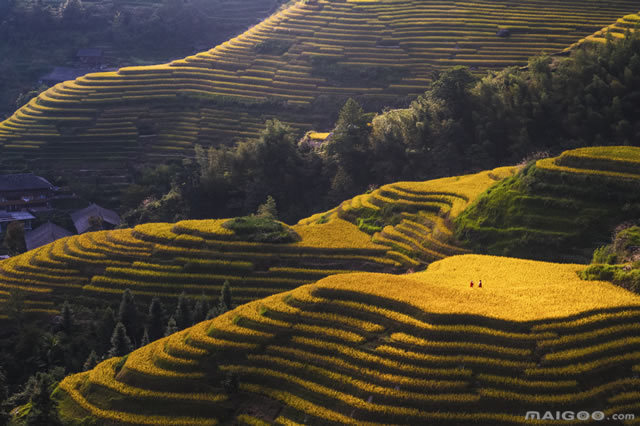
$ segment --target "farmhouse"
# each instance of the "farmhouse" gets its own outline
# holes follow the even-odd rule
[[[73,222],[78,234],[81,234],[88,231],[98,230],[92,222],[95,220],[101,222],[100,228],[105,229],[111,229],[120,224],[121,220],[119,216],[115,211],[104,208],[94,203],[83,209],[77,211],[71,214],[71,218]]]
[[[31,250],[53,242],[61,238],[72,235],[72,233],[61,227],[50,222],[48,222],[25,234],[25,241],[27,250]]]
[[[24,211],[14,212],[0,211],[0,232],[6,231],[7,227],[10,223],[15,221],[22,222],[25,230],[30,230],[32,227],[32,222],[35,218],[31,213]]]
[[[44,208],[49,208],[51,199],[55,194],[58,188],[42,177],[31,174],[10,174],[8,175],[0,175],[0,210],[11,212],[15,212],[23,210],[32,209],[40,210]]]
[[[82,48],[77,51],[76,57],[80,63],[92,66],[98,66],[102,63],[103,59],[103,50],[98,48]]]

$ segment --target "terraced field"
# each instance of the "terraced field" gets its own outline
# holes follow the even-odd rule
[[[467,250],[458,246],[453,237],[452,221],[480,194],[495,183],[515,174],[518,167],[504,167],[475,174],[419,182],[401,182],[385,185],[369,193],[360,195],[344,202],[328,212],[320,213],[300,221],[300,225],[319,223],[336,218],[340,218],[358,225],[360,229],[371,234],[373,242],[390,248],[388,256],[408,267],[419,268],[436,260],[453,255],[467,253]]]
[[[565,152],[558,157],[541,159],[512,178],[507,179],[487,193],[477,198],[474,204],[457,218],[456,235],[476,251],[524,257],[546,257],[558,260],[588,262],[594,249],[607,243],[614,227],[626,220],[636,220],[640,212],[640,148],[626,146],[582,148]]]
[[[609,37],[612,40],[623,39],[627,32],[633,33],[639,28],[640,22],[640,13],[632,13],[618,19],[615,23],[605,27],[591,35],[584,38],[573,44],[563,51],[567,53],[577,48],[585,43],[605,43]]]
[[[79,294],[117,299],[127,287],[141,297],[159,296],[172,299],[180,294],[217,296],[225,280],[230,280],[236,302],[242,303],[292,289],[332,274],[354,271],[399,272],[422,267],[434,260],[466,251],[455,246],[450,223],[473,199],[494,183],[516,172],[514,167],[505,167],[472,175],[421,182],[400,182],[345,202],[333,210],[315,215],[290,228],[300,236],[300,241],[287,244],[249,243],[221,225],[227,220],[184,221],[173,224],[162,223],[140,225],[132,229],[94,232],[66,238],[16,257],[0,262],[0,308],[13,290],[25,292],[32,311],[52,313],[54,303]],[[381,209],[393,213],[400,221],[371,236],[356,226],[361,216],[376,217]],[[384,225],[385,217],[377,219]]]
[[[431,264],[425,272],[401,276],[367,273],[335,275],[291,291],[246,304],[211,321],[207,321],[136,350],[125,359],[111,358],[90,371],[66,377],[55,392],[63,419],[79,421],[88,416],[105,423],[197,425],[236,421],[240,424],[259,424],[263,421],[285,424],[525,424],[524,412],[531,410],[601,410],[607,415],[637,411],[640,363],[639,340],[640,297],[606,282],[581,282],[575,272],[585,266],[473,255],[456,256]],[[220,382],[231,377],[237,378],[239,392],[228,394]],[[485,284],[482,288],[468,288],[469,279],[482,278]]]
[[[637,3],[631,0],[614,0],[606,2],[569,1],[560,3],[548,0],[457,2],[453,1],[399,0],[369,1],[313,0],[294,3],[239,36],[208,51],[163,65],[123,68],[116,72],[95,73],[56,85],[27,104],[0,125],[0,151],[3,169],[10,170],[26,167],[43,173],[50,170],[74,172],[90,163],[93,171],[127,174],[126,165],[191,155],[194,144],[213,145],[256,136],[265,120],[274,116],[298,129],[323,128],[344,99],[354,96],[373,108],[400,103],[423,92],[434,72],[455,65],[468,65],[479,71],[526,63],[529,57],[543,51],[558,51],[622,16],[637,11]],[[510,37],[500,37],[495,34],[500,29],[510,29]]]

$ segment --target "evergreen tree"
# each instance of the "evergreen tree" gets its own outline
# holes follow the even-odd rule
[[[14,256],[25,252],[26,250],[24,227],[22,223],[17,221],[13,221],[8,224],[5,234],[3,244],[8,251],[9,255]]]
[[[128,336],[126,328],[124,324],[120,322],[118,322],[115,327],[111,339],[111,348],[108,353],[109,357],[123,356],[127,354],[133,350],[133,347],[131,341]]]
[[[134,297],[130,290],[126,289],[123,293],[118,314],[118,321],[123,324],[128,332],[128,335],[131,341],[136,341],[138,336],[137,331],[139,327],[138,318],[138,313],[136,305],[134,301]]]
[[[148,345],[150,342],[150,340],[147,327],[146,329],[145,327],[141,341],[140,347],[142,347]]]
[[[349,98],[341,110],[332,137],[326,144],[326,151],[327,159],[336,170],[342,170],[353,181],[354,189],[359,190],[368,184],[369,142],[368,138],[370,131],[367,118],[361,106],[354,100]]]
[[[161,301],[158,297],[154,297],[151,302],[150,307],[149,305],[148,322],[147,320],[148,326],[147,330],[148,332],[148,337],[150,341],[154,341],[164,336],[165,326],[165,317],[164,308]]]
[[[168,336],[179,331],[177,327],[176,322],[173,316],[171,316],[166,327],[164,337]]]
[[[190,303],[190,299],[187,297],[185,292],[182,292],[178,299],[176,310],[173,317],[179,330],[184,329],[192,324],[192,317]]]
[[[68,301],[65,300],[61,312],[62,321],[61,322],[61,329],[65,334],[69,335],[72,333],[74,325],[74,314]]]
[[[36,385],[30,399],[31,407],[25,419],[25,424],[29,426],[40,426],[44,425],[51,426],[62,425],[57,415],[56,406],[56,402],[50,397],[55,383],[50,375],[45,373],[37,373],[36,378]]]
[[[275,199],[270,195],[269,195],[264,203],[259,206],[257,210],[257,216],[265,217],[273,219],[277,219],[278,215],[277,210]]]
[[[97,331],[98,339],[98,352],[103,353],[107,352],[110,347],[110,339],[112,335],[117,322],[114,311],[111,307],[107,307],[104,312],[98,323]]]
[[[204,321],[210,308],[208,300],[203,293],[196,301],[193,313],[193,324],[195,324]]]
[[[230,310],[232,306],[231,286],[229,280],[225,280],[222,288],[218,306],[218,315]]]
[[[83,371],[88,371],[92,369],[98,364],[99,360],[99,359],[95,351],[93,349],[84,363],[83,366]]]

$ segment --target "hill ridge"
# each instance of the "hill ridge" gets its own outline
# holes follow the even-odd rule
[[[254,302],[132,352],[123,363],[117,358],[104,361],[95,370],[67,377],[56,392],[63,413],[78,420],[88,413],[103,418],[103,414],[94,408],[105,386],[117,396],[120,421],[136,422],[130,411],[134,406],[145,413],[146,402],[136,399],[136,406],[124,401],[142,394],[156,405],[162,399],[165,412],[172,412],[175,417],[155,420],[189,424],[214,424],[225,419],[216,416],[223,406],[250,408],[250,400],[266,411],[253,411],[262,420],[280,423],[294,422],[363,424],[432,422],[438,424],[471,424],[480,420],[500,424],[525,424],[524,407],[542,406],[565,410],[578,409],[599,400],[597,407],[609,414],[627,405],[640,380],[624,375],[633,372],[640,360],[635,319],[640,317],[640,298],[608,283],[585,282],[592,290],[593,309],[573,306],[574,312],[548,319],[517,321],[456,314],[459,305],[449,304],[449,315],[435,315],[423,309],[433,302],[447,304],[451,299],[430,291],[434,283],[455,292],[479,299],[474,305],[482,306],[484,297],[507,296],[512,285],[503,282],[505,271],[511,281],[514,270],[541,271],[563,291],[579,292],[575,270],[584,266],[548,264],[527,260],[463,255],[435,263],[425,272],[410,275],[352,274],[328,277],[314,284]],[[486,274],[494,272],[484,289],[469,289],[466,280],[469,261]],[[239,379],[239,394],[225,394],[219,383],[231,373]],[[532,294],[538,295],[547,282],[524,282]],[[404,289],[403,301],[388,293],[389,289]],[[279,409],[267,410],[260,397]],[[556,296],[556,306],[572,307]],[[188,399],[192,410],[179,407]],[[244,413],[239,408],[226,421]],[[209,396],[214,403],[204,403]],[[147,415],[158,415],[152,409]]]
[[[31,101],[0,125],[0,147],[6,168],[76,170],[78,161],[91,162],[94,170],[118,170],[127,176],[126,161],[157,161],[190,155],[195,142],[206,146],[256,136],[266,119],[276,117],[299,130],[326,125],[343,100],[350,96],[357,97],[372,110],[395,104],[423,92],[434,71],[461,64],[479,68],[521,64],[544,49],[557,49],[624,14],[636,11],[638,6],[627,0],[610,1],[605,9],[599,4],[580,4],[580,8],[545,0],[510,3],[509,7],[494,2],[456,3],[425,3],[415,0],[363,2],[320,1],[295,3],[239,36],[208,51],[163,65],[124,68],[117,72],[89,74],[74,81],[58,84]],[[512,33],[508,38],[497,37],[496,30],[500,25],[510,28]]]

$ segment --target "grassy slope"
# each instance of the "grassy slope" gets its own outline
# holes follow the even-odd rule
[[[91,371],[67,377],[55,392],[67,420],[85,416],[136,423],[177,424],[213,424],[249,412],[265,420],[311,424],[343,423],[458,424],[523,424],[526,410],[578,410],[588,407],[610,413],[636,409],[640,380],[631,376],[640,368],[639,335],[640,297],[605,282],[580,282],[576,274],[581,265],[563,265],[467,254],[434,263],[424,272],[401,276],[378,274],[351,274],[328,277],[312,285],[247,304],[211,321],[207,321],[131,353],[121,367],[118,359],[107,360]],[[220,388],[220,379],[231,372],[238,376],[240,393],[230,397]],[[482,277],[486,285],[481,289],[468,287],[468,279]]]
[[[639,171],[640,147],[600,147],[579,149],[565,152],[559,157],[540,160],[524,169],[520,174],[505,180],[479,197],[471,207],[458,217],[456,224],[456,235],[476,252],[542,259],[588,262],[594,249],[607,242],[614,227],[623,221],[637,218],[640,211],[640,177]]]
[[[527,58],[540,52],[558,50],[624,14],[636,11],[637,4],[629,0],[617,0],[603,4],[599,2],[510,1],[504,4],[487,1],[459,4],[449,1],[439,4],[411,0],[396,1],[349,2],[324,0],[316,2],[300,2],[260,23],[243,34],[209,51],[164,65],[125,68],[113,73],[98,73],[56,86],[20,110],[0,125],[0,149],[6,168],[56,169],[56,173],[90,165],[97,170],[124,170],[127,161],[149,161],[189,155],[195,142],[206,145],[256,136],[266,118],[276,116],[300,129],[307,128],[315,121],[328,120],[347,96],[356,96],[376,108],[422,93],[434,71],[461,64],[484,69],[526,63]],[[512,35],[507,38],[496,37],[498,26],[511,27]]]

